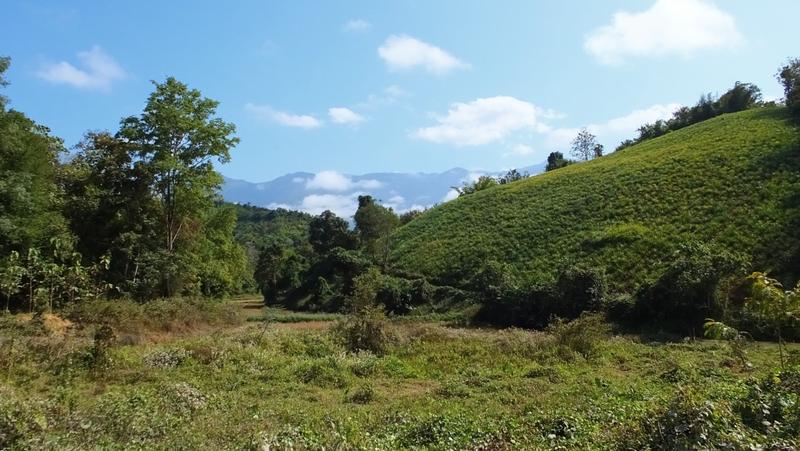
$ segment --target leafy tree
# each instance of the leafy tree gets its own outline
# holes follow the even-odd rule
[[[5,312],[9,311],[11,297],[15,295],[19,291],[22,286],[22,281],[24,274],[24,269],[21,265],[19,253],[16,251],[12,251],[5,260],[0,268],[0,290],[5,298]]]
[[[780,68],[777,77],[784,87],[785,104],[795,116],[800,116],[800,58],[789,59],[784,66]]]
[[[744,83],[737,81],[734,86],[717,100],[715,109],[720,114],[741,111],[752,108],[759,105],[762,100],[761,90],[756,85],[749,83]]]
[[[159,204],[158,224],[163,254],[155,263],[161,268],[162,280],[162,295],[172,296],[182,288],[181,273],[186,271],[184,253],[195,237],[202,229],[202,213],[212,208],[216,190],[221,186],[222,178],[214,169],[212,159],[224,163],[230,159],[230,149],[239,142],[235,135],[235,126],[215,117],[218,102],[202,97],[201,93],[170,77],[163,83],[154,82],[155,90],[149,97],[143,113],[137,117],[129,117],[122,120],[118,136],[135,148],[138,157],[152,176],[152,190]]]
[[[49,129],[34,122],[18,111],[5,109],[5,100],[0,98],[0,255],[8,255],[13,249],[21,254],[31,247],[39,248],[48,246],[51,237],[66,237],[68,231],[59,207],[59,191],[55,180],[59,169],[58,158],[63,149],[62,141],[50,135]],[[7,58],[0,58],[0,87],[8,83],[1,77],[11,61]]]
[[[399,225],[405,225],[422,215],[424,212],[420,210],[411,210],[401,214],[399,217]]]
[[[459,193],[459,197],[475,193],[476,192],[493,187],[498,185],[498,181],[494,178],[490,176],[484,175],[479,177],[475,182],[469,183],[465,182],[461,187],[451,187]]]
[[[604,152],[604,146],[600,144],[596,144],[593,149],[594,158],[598,158],[603,156]]]
[[[141,255],[159,246],[157,216],[158,203],[151,193],[152,176],[146,164],[137,158],[135,146],[106,132],[90,132],[78,146],[78,153],[64,168],[62,176],[65,195],[64,212],[70,222],[70,228],[78,239],[77,248],[87,262],[95,262],[103,256],[109,256],[112,265],[107,276],[110,282],[123,288],[129,280],[136,278]]]
[[[580,160],[587,161],[591,159],[595,156],[595,147],[598,145],[596,141],[596,136],[590,133],[587,128],[583,127],[578,133],[577,136],[573,139],[571,152],[574,157]]]
[[[567,160],[564,156],[562,152],[554,151],[549,154],[547,159],[547,163],[545,171],[551,171],[559,168],[564,167],[572,163],[571,161]]]
[[[11,61],[9,57],[0,57],[0,87],[4,87],[8,85],[8,81],[4,77],[4,73],[8,70]],[[7,99],[5,96],[0,95],[0,110],[4,110]]]
[[[530,177],[527,172],[521,173],[516,169],[511,169],[504,175],[498,178],[497,183],[501,185],[510,183]]]
[[[781,365],[784,366],[784,350],[783,333],[787,328],[796,327],[800,324],[800,283],[792,290],[785,290],[777,280],[770,278],[764,273],[756,272],[747,277],[752,283],[750,296],[745,299],[745,311],[753,315],[762,326],[773,330],[778,341]]]
[[[356,225],[355,229],[358,234],[361,244],[368,254],[372,257],[374,261],[380,261],[384,267],[388,264],[388,260],[390,241],[390,235],[399,222],[397,215],[390,209],[376,203],[371,196],[366,195],[358,197],[359,206],[354,216]]]
[[[353,235],[349,230],[347,222],[330,211],[326,210],[318,216],[314,217],[309,224],[309,241],[315,252],[322,255],[326,254],[335,248],[353,249],[355,246],[355,239]]]

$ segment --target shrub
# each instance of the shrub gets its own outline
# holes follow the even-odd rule
[[[390,339],[387,329],[387,320],[382,308],[378,306],[366,306],[357,313],[335,323],[331,330],[335,338],[351,352],[368,351],[381,355],[386,352]]]
[[[759,381],[750,381],[747,395],[736,404],[736,408],[746,425],[765,434],[776,437],[792,438],[800,436],[800,366],[782,371],[778,371],[768,375]]]
[[[371,384],[365,383],[356,388],[353,392],[349,394],[345,397],[345,401],[350,403],[361,404],[367,404],[375,400],[376,396],[375,390]]]
[[[717,247],[699,243],[688,243],[680,246],[673,254],[667,268],[656,282],[641,290],[637,295],[636,315],[662,327],[682,332],[690,332],[700,328],[706,319],[714,317],[719,318],[726,315],[722,301],[727,299],[726,287],[743,271],[746,264],[744,258]]]
[[[610,334],[610,327],[605,321],[602,315],[593,313],[584,313],[577,319],[568,322],[560,318],[553,321],[547,330],[555,336],[557,345],[563,349],[579,354],[585,358],[591,358],[597,355],[601,342]]]

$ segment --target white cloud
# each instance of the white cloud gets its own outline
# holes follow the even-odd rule
[[[283,126],[307,129],[313,129],[322,126],[323,122],[311,115],[297,115],[275,110],[269,106],[265,105],[259,105],[248,103],[245,106],[245,110],[258,118],[283,125]]]
[[[526,156],[531,155],[535,153],[535,149],[529,145],[523,144],[518,144],[510,147],[509,151],[502,156],[508,157],[509,156]]]
[[[78,53],[78,58],[84,68],[80,69],[65,61],[44,65],[37,73],[38,77],[55,84],[66,84],[85,89],[95,89],[103,91],[109,91],[113,83],[128,76],[118,63],[98,46],[94,46],[91,50]]]
[[[459,192],[454,189],[450,189],[446,194],[442,200],[442,202],[447,202],[455,199],[459,197]]]
[[[736,45],[742,41],[742,37],[737,28],[734,18],[707,0],[657,0],[651,8],[642,12],[618,12],[614,14],[612,24],[600,28],[592,32],[584,42],[584,49],[605,64],[620,64],[630,57],[669,55],[674,54],[688,56],[699,50],[705,49],[731,47]]]
[[[383,89],[382,93],[376,94],[370,94],[366,100],[358,104],[357,107],[363,109],[374,109],[395,104],[399,100],[410,95],[409,93],[398,86],[394,85],[390,85]]]
[[[343,124],[357,124],[362,122],[366,119],[363,116],[355,112],[348,108],[342,107],[331,107],[328,111],[329,116],[334,123]]]
[[[585,126],[590,132],[598,136],[599,141],[629,137],[633,137],[642,125],[660,120],[665,120],[670,118],[674,112],[683,105],[676,103],[658,104],[642,109],[635,110],[626,115],[614,118],[602,123],[595,123]],[[547,146],[554,149],[568,149],[579,130],[578,128],[556,128],[547,133]]]
[[[406,35],[391,35],[386,40],[383,45],[378,48],[378,54],[385,62],[390,70],[408,70],[420,67],[431,73],[441,75],[456,69],[466,69],[470,66],[440,48]]]
[[[356,192],[348,194],[312,194],[303,198],[300,204],[293,205],[274,203],[266,206],[271,209],[282,208],[291,210],[302,211],[314,215],[318,215],[326,210],[330,210],[340,217],[349,218],[354,214],[358,206],[357,196],[364,194],[360,192]]]
[[[651,106],[645,109],[636,110],[624,116],[614,118],[597,127],[596,132],[620,134],[632,134],[640,127],[645,124],[654,122],[658,120],[670,118],[675,111],[682,106],[677,103],[672,103],[668,104],[659,104]]]
[[[306,189],[311,190],[328,191],[341,192],[356,189],[377,189],[383,185],[378,180],[370,179],[359,180],[355,181],[349,177],[336,171],[329,170],[318,172],[313,178],[306,180]]]
[[[546,132],[551,129],[541,119],[552,117],[552,113],[541,109],[530,103],[508,96],[499,96],[488,98],[480,98],[468,103],[453,103],[446,116],[437,118],[438,125],[419,129],[411,135],[417,138],[437,143],[449,143],[460,147],[482,145],[503,139],[512,133],[523,130],[531,130],[539,132]]]
[[[361,19],[354,19],[347,22],[344,26],[344,30],[351,32],[363,32],[368,30],[372,27],[371,23],[365,20]]]

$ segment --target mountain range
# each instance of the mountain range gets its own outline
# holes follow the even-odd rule
[[[368,194],[398,212],[416,209],[424,209],[457,197],[453,187],[475,180],[482,175],[498,176],[503,173],[484,171],[472,171],[461,168],[455,168],[439,173],[398,173],[392,172],[351,175],[333,171],[311,172],[297,172],[284,175],[269,181],[259,183],[225,177],[221,192],[225,201],[269,208],[283,208],[317,214],[329,209],[342,217],[350,217],[356,211],[358,195]],[[522,173],[537,174],[544,170],[545,163],[518,169]]]

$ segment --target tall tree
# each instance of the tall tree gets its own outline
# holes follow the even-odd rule
[[[66,238],[67,232],[66,225],[59,208],[59,192],[56,180],[59,169],[58,157],[64,150],[61,140],[50,135],[49,129],[36,123],[18,111],[6,109],[6,101],[3,97],[0,101],[0,255],[8,255],[13,249],[24,255],[30,247],[47,247],[53,237]],[[0,58],[0,87],[8,84],[2,76],[11,61],[7,58]]]
[[[587,161],[593,158],[595,154],[595,148],[597,145],[596,136],[590,133],[587,128],[583,127],[572,141],[572,148],[571,153],[576,159]]]
[[[359,206],[354,216],[357,231],[362,245],[369,255],[376,261],[380,261],[384,268],[388,263],[388,258],[390,242],[390,234],[399,223],[397,215],[390,209],[376,203],[371,196],[365,195],[358,198]]]
[[[314,217],[309,224],[309,241],[315,251],[319,254],[326,254],[335,248],[353,249],[355,246],[355,238],[348,228],[347,222],[330,211],[326,210],[318,216]]]
[[[191,247],[193,235],[202,230],[202,213],[212,208],[215,194],[222,181],[221,175],[213,167],[213,160],[224,163],[230,160],[230,149],[240,141],[234,136],[235,126],[215,117],[218,102],[201,96],[200,92],[170,77],[163,83],[154,82],[155,90],[149,97],[143,113],[137,117],[129,117],[122,120],[118,136],[136,148],[137,156],[146,166],[152,177],[152,188],[159,205],[159,214],[163,256],[163,296],[173,296],[180,287],[180,282],[171,276],[181,271],[181,259],[176,258],[184,249],[180,246]]]
[[[777,77],[784,87],[785,101],[786,105],[794,115],[800,117],[800,58],[795,58],[789,60],[784,66],[780,68]]]
[[[573,162],[566,160],[562,152],[554,151],[549,154],[547,160],[545,171],[551,171],[568,165]]]

